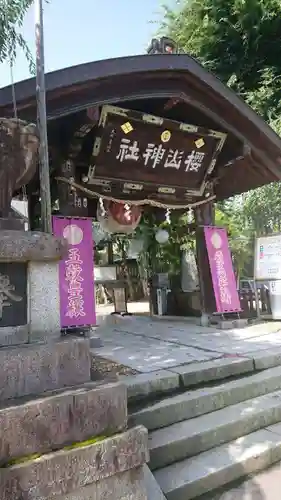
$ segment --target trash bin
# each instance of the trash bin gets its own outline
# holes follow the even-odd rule
[[[153,275],[150,281],[150,289],[152,309],[153,314],[161,316],[167,314],[167,300],[168,294],[170,290],[170,282],[169,278],[168,273],[160,273]]]

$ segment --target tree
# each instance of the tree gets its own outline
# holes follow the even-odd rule
[[[280,53],[281,31],[281,1],[274,0],[180,0],[175,10],[164,7],[162,30],[177,41],[186,52],[195,57],[208,69],[239,94],[261,115],[278,130],[281,130],[280,120],[276,123],[281,111],[281,66]]]
[[[281,26],[281,3],[277,0],[179,0],[175,11],[164,6],[164,16],[162,28],[168,35],[175,39],[186,52],[197,58],[223,81],[242,93],[253,90],[258,87],[264,71],[268,68],[281,69],[280,54]]]
[[[19,31],[23,23],[25,15],[28,9],[32,4],[34,0],[0,0],[0,62],[7,60],[13,62],[16,56],[16,51],[19,46],[24,51],[30,66],[31,71],[33,72],[34,66],[32,55],[24,39]]]
[[[199,60],[207,69],[211,71],[236,92],[281,135],[281,62],[280,53],[281,31],[281,1],[274,0],[178,0],[176,8],[172,9],[165,7],[161,29],[167,35],[172,37],[185,51]],[[247,226],[254,235],[280,230],[280,224],[279,220],[281,216],[280,201],[281,188],[279,183],[275,183],[250,192],[240,201],[240,208],[243,212]],[[235,210],[230,218],[239,216]]]
[[[242,200],[232,200],[221,205],[216,207],[215,219],[217,226],[223,226],[227,229],[229,244],[232,254],[235,269],[237,277],[247,274],[246,270],[253,253],[253,241],[251,228],[247,226],[244,213],[241,210],[241,206]]]
[[[281,183],[274,183],[255,190],[246,195],[243,205],[243,211],[245,218],[248,222],[248,225],[250,225],[255,236],[259,236],[263,234],[269,234],[273,232],[281,232]]]

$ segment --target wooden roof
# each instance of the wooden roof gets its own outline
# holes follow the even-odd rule
[[[168,55],[145,55],[105,60],[80,65],[53,72],[46,75],[46,93],[49,142],[52,164],[53,152],[60,148],[66,150],[75,133],[85,119],[87,110],[109,104],[164,117],[171,120],[192,124],[225,133],[227,137],[213,174],[215,182],[215,196],[220,200],[281,179],[281,139],[249,106],[212,74],[208,72],[195,60],[187,55]],[[15,89],[19,118],[36,121],[35,79],[33,78],[15,84]],[[0,89],[0,116],[12,116],[13,111],[11,86]],[[89,160],[81,157],[80,164],[83,170]],[[88,140],[93,142],[95,133],[91,129]],[[90,148],[85,146],[85,152]]]

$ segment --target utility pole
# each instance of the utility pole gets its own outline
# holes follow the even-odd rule
[[[48,147],[46,107],[45,82],[44,49],[44,37],[43,14],[43,5],[42,0],[35,0],[35,28],[36,50],[36,88],[37,110],[37,121],[40,141],[39,154],[40,198],[41,196],[41,223],[42,231],[52,234],[51,205],[50,180]]]

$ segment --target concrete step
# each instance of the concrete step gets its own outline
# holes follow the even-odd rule
[[[225,407],[281,389],[281,366],[267,370],[219,385],[213,387],[198,389],[173,396],[140,409],[133,411],[130,416],[130,421],[132,425],[141,424],[151,430],[155,430],[179,422],[218,410]]]
[[[69,499],[112,498],[119,500],[126,498],[133,498],[137,500],[142,500],[146,499],[145,486],[141,467],[148,461],[147,430],[142,427],[137,427],[112,437],[98,439],[92,444],[76,446],[72,449],[64,449],[6,467],[1,467],[0,482],[1,500],[21,499],[32,500]],[[113,492],[108,496],[108,491]]]
[[[173,392],[180,388],[195,388],[196,386],[233,377],[274,367],[281,365],[281,353],[277,350],[267,350],[265,351],[249,354],[248,357],[226,357],[204,362],[191,363],[157,371],[130,376],[121,375],[119,379],[127,385],[129,403],[147,398],[151,398]]]
[[[275,463],[281,459],[281,434],[276,432],[275,425],[267,429],[258,431],[202,453],[198,456],[186,459],[158,470],[154,474],[157,481],[167,498],[167,500],[189,500],[217,489],[233,481],[266,468]],[[206,498],[212,498],[210,493]]]
[[[192,363],[168,369],[179,375],[181,386],[188,388],[205,383],[209,383],[213,381],[226,379],[230,377],[237,376],[247,373],[253,372],[255,370],[254,359],[250,358],[221,358],[206,362],[198,363]]]
[[[70,388],[66,391],[62,391],[46,394],[40,398],[25,400],[21,398],[14,401],[9,401],[9,406],[0,408],[0,465],[7,464],[13,459],[20,458],[36,454],[46,453],[56,449],[102,435],[109,435],[124,430],[127,424],[127,398],[125,385],[119,383],[100,385],[89,383],[77,388]]]
[[[200,497],[200,500],[280,500],[280,488],[281,466],[281,462],[278,463],[263,471],[257,473],[244,481],[236,481],[234,485],[230,485],[225,488],[221,488],[212,494],[209,493]]]
[[[177,390],[181,387],[189,388],[204,383],[212,381],[225,379],[231,377],[249,373],[254,371],[254,363],[253,359],[243,358],[224,358],[213,360],[208,362],[192,363],[178,366],[165,370],[161,370],[154,372],[146,373],[130,376],[120,376],[119,379],[126,384],[128,392],[128,399],[130,403],[139,400],[169,393]]]
[[[224,408],[208,414],[202,415],[196,418],[173,424],[173,425],[151,432],[149,436],[150,462],[150,466],[152,470],[157,469],[200,453],[222,444],[270,425],[281,421],[281,390],[267,395],[262,396]]]
[[[166,500],[166,498],[160,488],[160,487],[157,482],[151,471],[147,465],[144,465],[143,471],[144,475],[145,489],[146,487],[147,500]]]
[[[125,384],[127,388],[128,401],[131,403],[135,401],[153,397],[157,395],[161,395],[179,390],[180,386],[180,379],[179,375],[168,370],[161,370],[156,372],[144,373],[128,376],[120,376],[119,380]]]
[[[67,386],[77,385],[85,383],[90,381],[90,364],[89,343],[89,339],[73,338],[74,337],[56,342],[27,344],[19,346],[0,347],[0,401],[6,400],[33,394],[38,395],[47,391],[60,389]]]

